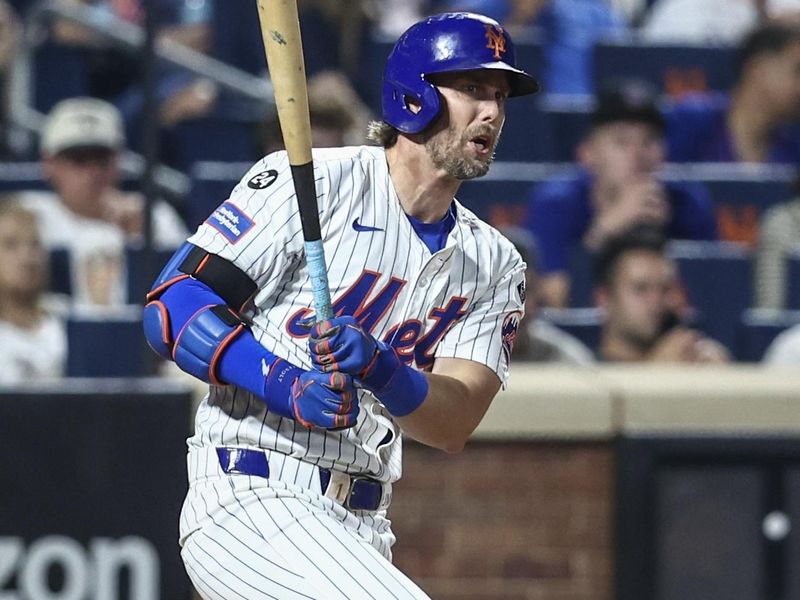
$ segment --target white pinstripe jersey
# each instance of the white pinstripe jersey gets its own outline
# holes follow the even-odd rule
[[[403,211],[391,181],[383,148],[368,146],[317,150],[313,154],[320,222],[334,310],[354,315],[373,336],[391,343],[410,364],[428,369],[436,357],[458,357],[486,364],[506,383],[510,350],[524,301],[524,264],[512,244],[456,201],[456,223],[444,248],[433,255],[416,233]],[[293,184],[285,151],[269,155],[252,167],[224,202],[188,241],[233,262],[256,282],[258,289],[251,312],[253,333],[262,345],[278,356],[302,368],[311,369],[307,346],[307,331],[296,326],[297,319],[313,314],[310,281],[303,257],[303,239]],[[388,482],[401,477],[401,435],[389,414],[368,391],[360,391],[360,412],[355,427],[339,432],[308,429],[268,411],[262,400],[235,386],[212,387],[198,410],[195,434],[189,445],[249,445],[275,450],[329,468],[369,475]]]

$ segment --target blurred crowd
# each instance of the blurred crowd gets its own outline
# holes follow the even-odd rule
[[[720,226],[718,200],[702,182],[665,178],[669,165],[727,164],[776,166],[790,171],[800,166],[800,0],[299,0],[315,147],[366,144],[366,126],[379,112],[379,81],[370,65],[381,48],[423,15],[464,9],[495,17],[509,29],[520,47],[535,47],[541,54],[542,98],[589,98],[587,118],[572,151],[572,170],[532,185],[523,198],[512,199],[525,210],[517,223],[493,222],[513,241],[528,264],[526,318],[517,338],[514,360],[582,365],[611,361],[728,362],[742,359],[704,327],[704,316],[693,302],[672,247],[675,242],[729,243]],[[158,47],[181,46],[193,60],[211,59],[262,81],[268,77],[254,2],[209,0],[0,0],[0,173],[11,173],[0,189],[0,353],[11,368],[0,372],[0,384],[68,374],[69,324],[94,307],[112,320],[116,308],[138,303],[131,274],[142,269],[132,262],[149,238],[154,252],[170,254],[197,224],[198,199],[161,193],[151,203],[122,167],[127,152],[142,152],[144,123],[158,120],[160,162],[189,178],[204,161],[248,163],[283,146],[275,111],[210,77],[159,57],[154,73],[155,115],[145,114],[143,51],[120,44],[116,37],[154,22]],[[786,260],[800,245],[800,199],[788,196],[759,212],[755,238],[744,243],[752,268],[752,295],[746,307],[774,311],[769,343],[750,359],[772,364],[798,364],[800,353],[800,318],[789,300],[790,274]],[[597,43],[735,49],[735,75],[727,88],[661,86],[631,76],[598,81],[592,58]],[[13,165],[38,164],[38,181],[15,180]],[[20,108],[19,89],[27,89],[26,107],[43,115],[33,128]],[[582,257],[582,281],[572,266],[576,256]],[[590,290],[582,302],[575,301],[578,286]]]

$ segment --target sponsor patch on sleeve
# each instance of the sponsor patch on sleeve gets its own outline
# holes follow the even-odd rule
[[[519,312],[514,312],[508,315],[507,315],[503,323],[501,332],[502,338],[502,347],[507,362],[510,361],[519,326],[521,315]]]
[[[238,242],[254,225],[254,221],[244,214],[244,212],[229,201],[226,201],[214,211],[205,222],[221,233],[229,242],[234,243]]]

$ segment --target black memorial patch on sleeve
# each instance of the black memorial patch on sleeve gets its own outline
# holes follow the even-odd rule
[[[247,186],[252,189],[265,189],[271,186],[278,178],[278,171],[271,169],[256,174],[247,181]]]

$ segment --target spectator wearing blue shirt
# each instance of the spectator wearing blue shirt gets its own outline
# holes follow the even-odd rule
[[[533,188],[529,201],[527,225],[537,240],[540,262],[542,300],[546,306],[565,307],[570,297],[569,259],[576,247],[593,253],[608,239],[636,225],[651,225],[660,229],[671,239],[717,239],[718,235],[712,200],[706,190],[698,185],[681,185],[661,182],[657,176],[665,160],[664,120],[655,103],[652,91],[642,82],[625,81],[602,90],[592,116],[590,129],[576,150],[580,169],[577,176],[545,182]]]
[[[595,44],[601,40],[619,37],[627,33],[629,29],[624,17],[606,0],[549,0],[538,14],[535,24],[541,28],[543,36],[543,49],[545,60],[542,87],[546,93],[579,95],[594,93],[594,78],[592,68],[592,53]]]
[[[669,150],[670,160],[677,162],[749,162],[800,165],[800,128],[797,123],[800,118],[800,25],[789,20],[769,22],[751,33],[742,44],[739,59],[739,78],[731,93],[699,93],[691,94],[677,102],[667,113]]]

